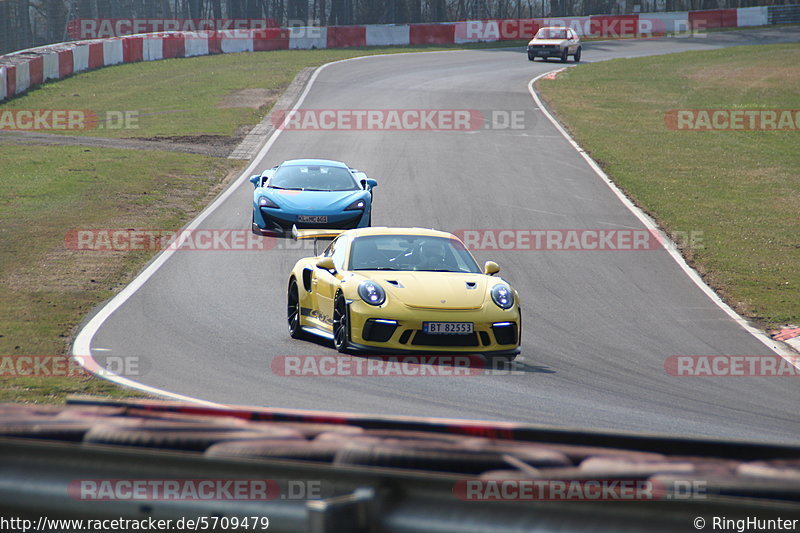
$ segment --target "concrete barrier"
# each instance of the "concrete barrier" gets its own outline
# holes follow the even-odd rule
[[[640,34],[655,36],[659,36],[671,33],[685,32],[689,30],[689,12],[669,12],[667,13],[643,13],[639,15],[639,20]]]
[[[366,35],[366,26],[336,26],[327,28],[327,37],[326,48],[340,48],[366,46],[367,42]]]
[[[742,8],[737,9],[737,27],[757,26],[766,25],[769,23],[769,8],[766,6]]]
[[[53,79],[58,79],[61,77],[60,72],[60,68],[59,53],[54,50],[42,54],[43,64],[43,81],[47,81]]]
[[[323,27],[293,27],[289,29],[289,49],[323,49],[327,47],[327,28]]]
[[[72,49],[73,61],[73,73],[83,72],[89,68],[89,44],[85,45],[77,45]]]
[[[7,96],[6,79],[6,67],[0,65],[0,101],[4,100]]]
[[[366,46],[402,46],[410,44],[409,29],[409,25],[369,25],[365,27]]]
[[[19,94],[25,92],[30,86],[30,62],[20,62],[16,65],[15,74],[15,94]]]

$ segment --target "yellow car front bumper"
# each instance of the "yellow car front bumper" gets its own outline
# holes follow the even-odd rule
[[[414,308],[404,305],[372,306],[359,299],[349,301],[350,344],[352,349],[402,353],[413,352],[456,353],[478,353],[490,355],[513,355],[520,352],[521,316],[516,305],[509,310],[502,310],[490,301],[477,309],[442,309]],[[473,324],[473,332],[468,334],[430,334],[423,331],[423,322],[468,322]]]

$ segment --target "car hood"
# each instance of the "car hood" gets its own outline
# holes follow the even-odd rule
[[[569,41],[562,39],[534,39],[529,41],[528,45],[560,45],[565,44]]]
[[[487,291],[488,276],[481,274],[442,272],[404,271],[374,271],[364,276],[379,283],[386,291],[390,299],[396,299],[411,307],[434,309],[474,309],[479,308],[483,305]],[[367,274],[363,271],[358,274]]]
[[[290,211],[299,210],[341,211],[354,201],[364,197],[369,202],[369,193],[363,190],[343,191],[301,191],[260,188],[255,191],[254,199],[257,203],[258,196],[266,196],[276,203],[279,207]]]

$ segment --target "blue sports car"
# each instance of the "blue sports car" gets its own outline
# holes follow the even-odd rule
[[[254,233],[265,235],[288,234],[294,225],[299,229],[351,229],[371,226],[372,189],[378,185],[375,180],[341,162],[317,159],[288,160],[249,179],[254,184],[252,228]]]

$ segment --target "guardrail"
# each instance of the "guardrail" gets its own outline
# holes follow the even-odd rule
[[[86,520],[166,520],[221,524],[240,518],[268,517],[268,531],[321,533],[436,532],[601,531],[663,533],[713,526],[712,517],[723,517],[732,531],[740,523],[762,524],[749,529],[774,529],[766,520],[800,521],[800,481],[797,477],[799,446],[555,428],[535,425],[260,408],[208,407],[183,403],[148,400],[112,401],[73,397],[65,407],[0,405],[0,516],[28,520],[23,530],[88,530]],[[80,526],[53,525],[59,518],[82,521]],[[243,528],[266,530],[261,519]],[[210,529],[186,525],[169,530]],[[121,526],[120,530],[155,529]]]
[[[794,23],[800,23],[800,5],[783,5],[781,6],[773,6],[769,8],[768,17],[768,23],[771,24]]]
[[[383,25],[275,28],[194,32],[161,32],[55,44],[0,56],[0,101],[20,94],[42,83],[88,70],[116,64],[214,54],[289,49],[310,49],[378,46],[428,45],[528,39],[542,26],[564,26],[573,28],[582,37],[610,38],[651,37],[680,32],[732,27],[758,26],[800,20],[800,5],[694,11],[554,18],[473,20],[434,24]]]

